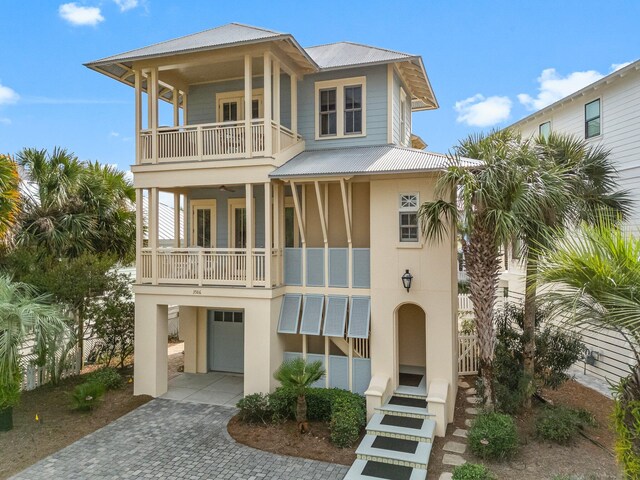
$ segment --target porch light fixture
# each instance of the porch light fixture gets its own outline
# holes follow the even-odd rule
[[[409,292],[411,287],[413,276],[407,268],[405,272],[401,277],[404,288],[406,288],[407,292]]]

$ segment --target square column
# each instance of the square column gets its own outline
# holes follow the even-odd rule
[[[198,351],[197,338],[197,319],[198,311],[197,307],[180,305],[179,310],[179,337],[184,343],[184,373],[197,373],[197,355]]]
[[[253,259],[254,237],[254,229],[255,221],[253,197],[253,185],[248,183],[245,187],[246,203],[245,201],[246,215],[246,287],[253,287]]]
[[[266,52],[264,55],[264,107],[263,106],[264,114],[264,156],[266,157],[271,156],[273,152],[272,129],[271,120],[272,122],[272,61],[270,52]]]
[[[245,134],[245,153],[247,157],[252,157],[252,102],[253,98],[252,89],[252,59],[251,55],[247,54],[244,57],[244,90]]]
[[[134,376],[134,395],[148,395],[156,397],[167,392],[168,364],[168,305],[157,305],[154,299],[143,295],[137,295],[135,303],[135,353]]]

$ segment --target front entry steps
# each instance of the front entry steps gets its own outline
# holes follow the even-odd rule
[[[357,459],[343,480],[426,480],[428,463],[436,424],[427,408],[426,392],[420,392],[420,386],[412,387],[400,385],[388,402],[377,410],[366,427],[367,433],[356,450]]]

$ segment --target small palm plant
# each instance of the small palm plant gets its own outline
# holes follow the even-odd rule
[[[303,358],[297,358],[283,363],[274,374],[274,378],[280,382],[282,386],[293,391],[297,395],[296,412],[296,419],[300,433],[304,433],[308,431],[306,392],[311,385],[320,379],[325,375],[325,371],[320,361],[308,363]]]

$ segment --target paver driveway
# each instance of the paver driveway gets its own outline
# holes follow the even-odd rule
[[[87,436],[16,475],[14,479],[34,480],[67,479],[137,479],[141,478],[182,479],[226,479],[337,480],[342,479],[348,469],[342,466],[321,462],[277,455],[257,450],[235,443],[226,432],[227,422],[235,412],[234,408],[160,399],[155,399],[103,428]]]

